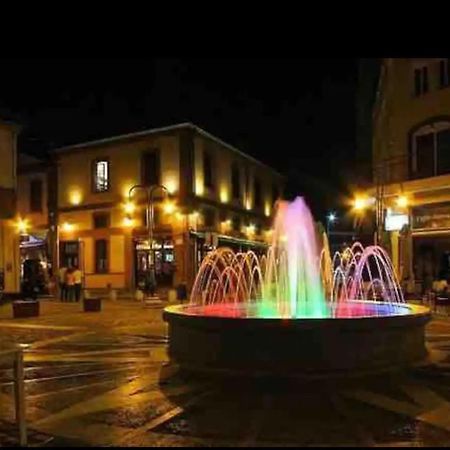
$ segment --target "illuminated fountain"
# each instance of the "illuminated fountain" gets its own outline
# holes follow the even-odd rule
[[[254,373],[309,374],[351,371],[359,372],[406,366],[424,358],[426,352],[424,344],[424,326],[430,317],[426,308],[405,303],[393,266],[386,252],[379,246],[364,247],[358,243],[331,256],[326,235],[318,236],[312,215],[303,198],[298,198],[292,202],[279,202],[275,219],[272,241],[267,253],[260,258],[254,252],[236,253],[227,248],[219,248],[207,255],[202,263],[192,289],[189,304],[165,308],[164,317],[169,324],[170,343],[169,352],[172,358],[187,368],[201,370],[221,370]]]

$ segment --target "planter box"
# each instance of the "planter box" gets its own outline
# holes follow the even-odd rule
[[[97,312],[101,311],[101,298],[99,297],[92,297],[90,298],[85,298],[83,301],[84,311],[87,312]]]
[[[39,316],[40,310],[40,306],[39,301],[31,301],[17,300],[12,302],[13,310],[13,317],[18,318],[35,317]]]

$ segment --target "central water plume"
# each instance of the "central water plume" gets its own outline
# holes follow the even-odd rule
[[[323,308],[325,300],[320,272],[319,253],[317,245],[314,221],[310,211],[303,198],[298,198],[291,203],[285,202],[279,203],[274,223],[274,228],[272,240],[265,262],[264,273],[262,284],[262,299],[266,301],[275,301],[278,307],[287,307],[291,316],[306,315],[310,312],[317,313]]]

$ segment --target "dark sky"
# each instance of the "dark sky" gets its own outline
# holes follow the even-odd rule
[[[3,60],[0,82],[4,88],[0,93],[0,113],[20,121],[24,126],[19,148],[39,152],[46,148],[186,121],[191,121],[277,169],[289,177],[289,191],[304,194],[309,200],[316,215],[323,216],[329,208],[339,209],[342,199],[349,187],[348,176],[355,153],[355,98],[357,61],[349,59],[181,59],[51,60]]]

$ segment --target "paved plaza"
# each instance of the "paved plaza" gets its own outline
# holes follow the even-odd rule
[[[194,378],[180,373],[176,366],[168,364],[166,330],[160,307],[145,307],[131,300],[105,301],[100,313],[84,313],[80,304],[64,304],[46,299],[41,305],[41,315],[37,318],[12,320],[10,304],[0,306],[0,335],[2,346],[18,343],[31,344],[25,356],[26,370],[27,415],[30,444],[45,446],[193,446],[327,446],[422,446],[426,445],[447,446],[450,440],[450,318],[437,314],[427,329],[427,340],[430,353],[430,362],[403,374],[385,375],[351,384],[321,381],[302,384],[285,381],[274,384],[264,380],[240,380],[216,381],[209,378]],[[12,370],[7,360],[0,360],[0,445],[16,444],[16,431],[13,424]]]

